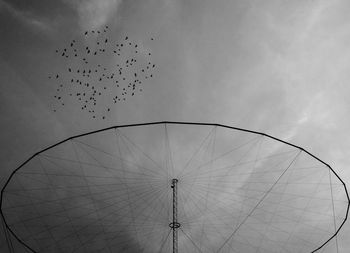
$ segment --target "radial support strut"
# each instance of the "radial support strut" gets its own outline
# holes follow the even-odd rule
[[[172,182],[171,187],[173,190],[173,221],[168,225],[172,228],[173,232],[173,253],[178,253],[178,228],[180,227],[180,223],[178,223],[177,218],[177,187],[178,179],[172,179]]]

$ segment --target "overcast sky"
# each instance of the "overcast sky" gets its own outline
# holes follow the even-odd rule
[[[261,1],[207,0],[50,0],[35,1],[21,0],[0,0],[0,109],[1,123],[0,142],[2,146],[0,154],[1,180],[2,185],[12,170],[34,153],[69,136],[113,125],[157,121],[192,121],[215,122],[265,132],[303,147],[332,166],[346,184],[350,184],[350,137],[348,133],[350,129],[350,87],[347,82],[350,78],[350,2],[346,0]],[[157,65],[155,77],[145,83],[143,92],[124,103],[113,104],[113,112],[105,121],[93,119],[86,113],[70,104],[54,113],[52,109],[55,86],[47,79],[48,75],[61,68],[54,51],[74,39],[81,39],[85,30],[100,29],[109,25],[111,35],[117,39],[128,35],[152,52],[152,59]],[[339,252],[344,253],[350,249],[348,237],[350,230],[348,222],[338,236]],[[334,246],[326,252],[338,252]],[[110,58],[105,60],[111,64]]]

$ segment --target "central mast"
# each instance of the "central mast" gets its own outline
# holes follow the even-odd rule
[[[180,227],[180,223],[177,222],[177,185],[178,179],[172,179],[172,182],[171,187],[173,190],[173,221],[168,225],[172,228],[173,232],[173,253],[178,253],[178,233],[177,229]]]

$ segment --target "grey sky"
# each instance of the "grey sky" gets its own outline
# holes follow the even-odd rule
[[[348,99],[350,89],[347,83],[349,78],[350,54],[348,46],[350,37],[350,4],[347,0],[307,1],[272,1],[146,0],[123,1],[119,0],[85,1],[72,0],[52,1],[2,1],[0,3],[0,102],[2,151],[0,155],[2,183],[12,170],[35,152],[66,137],[91,130],[119,124],[167,120],[216,122],[265,132],[303,147],[329,163],[346,182],[350,182],[349,162],[350,139],[348,134],[350,106]],[[73,38],[80,37],[85,29],[98,28],[106,24],[110,25],[117,38],[126,34],[143,43],[153,54],[153,60],[159,67],[155,78],[146,84],[143,93],[124,104],[117,104],[113,116],[104,121],[93,120],[76,108],[69,108],[54,114],[51,109],[53,88],[46,76],[59,66],[54,50]],[[350,232],[350,225],[346,224],[339,236],[339,252],[347,252],[350,246],[347,236]],[[152,35],[155,39],[154,43],[146,43]],[[337,252],[333,246],[326,252]]]

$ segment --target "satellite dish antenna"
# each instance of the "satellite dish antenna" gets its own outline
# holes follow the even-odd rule
[[[214,252],[218,253],[235,252],[315,252],[321,249],[335,237],[347,219],[349,207],[349,197],[345,184],[330,166],[304,149],[266,134],[219,124],[184,122],[154,122],[149,123],[115,126],[71,137],[34,154],[10,175],[1,192],[1,214],[8,232],[31,252],[174,252]]]

